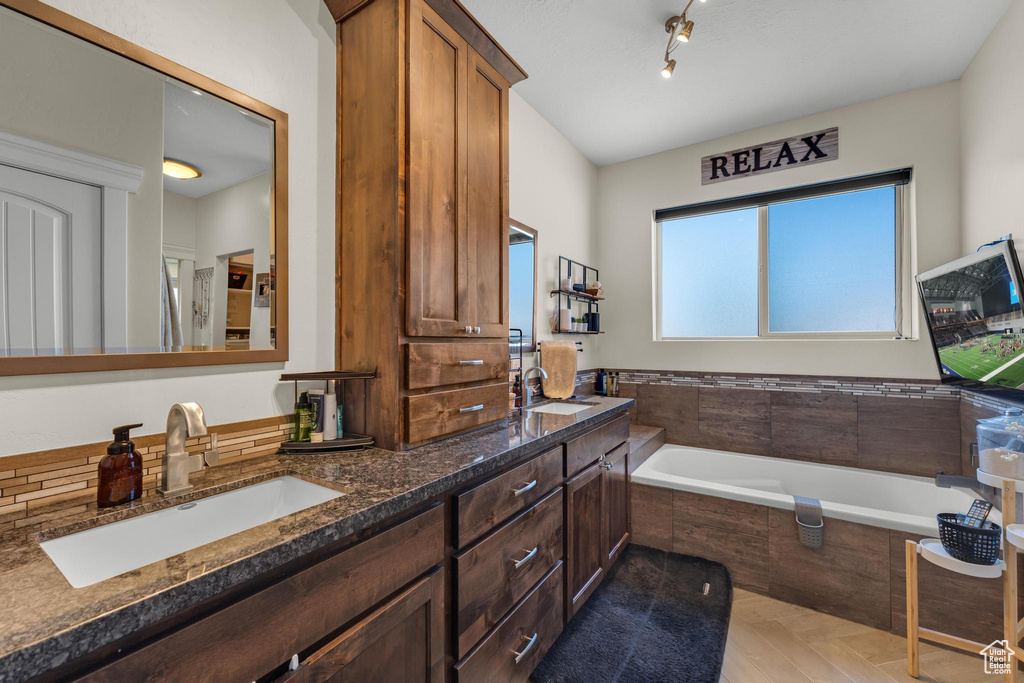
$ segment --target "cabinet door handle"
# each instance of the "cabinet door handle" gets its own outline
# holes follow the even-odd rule
[[[483,360],[463,360],[458,362],[460,366],[483,366]]]
[[[515,663],[519,663],[525,657],[535,644],[538,638],[538,633],[535,633],[529,640],[525,647],[519,652],[512,651],[515,656]]]
[[[465,328],[465,332],[468,334],[472,334],[473,333],[473,329],[472,326],[468,326],[468,324]]]
[[[614,465],[610,462],[603,462],[599,465],[606,470],[610,470],[613,466]]]
[[[458,413],[467,413],[479,411],[484,408],[484,404],[476,404],[478,405],[467,407],[461,408]]]
[[[528,552],[526,556],[519,560],[514,560],[514,567],[517,569],[531,560],[536,555],[538,551],[538,547],[536,545],[533,549]]]
[[[513,489],[514,496],[518,497],[522,494],[534,488],[537,484],[537,480],[535,479],[530,482],[521,488],[517,489]]]
[[[475,333],[477,334],[481,334],[481,328],[480,326],[476,326],[474,330]]]

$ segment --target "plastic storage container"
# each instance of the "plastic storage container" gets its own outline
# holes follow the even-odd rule
[[[1003,415],[978,421],[977,436],[980,469],[990,474],[1010,479],[1024,479],[1024,411],[1015,408],[1006,410]]]

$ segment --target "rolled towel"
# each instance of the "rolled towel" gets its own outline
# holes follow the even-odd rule
[[[541,348],[541,365],[548,375],[541,380],[543,393],[547,398],[563,399],[571,397],[574,393],[577,368],[577,348],[574,341],[543,341]]]

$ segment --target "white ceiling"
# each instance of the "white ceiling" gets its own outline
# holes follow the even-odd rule
[[[959,78],[1012,0],[710,0],[694,3],[688,18],[696,22],[691,41],[672,53],[678,64],[671,80],[660,76],[667,37],[663,23],[686,5],[683,0],[461,0],[474,15],[531,76],[513,88],[596,165],[606,165],[912,89]]]
[[[204,174],[199,178],[184,180],[164,176],[164,189],[195,199],[231,186],[270,170],[272,160],[273,123],[256,114],[248,113],[218,97],[167,81],[164,90],[164,156],[198,168]]]

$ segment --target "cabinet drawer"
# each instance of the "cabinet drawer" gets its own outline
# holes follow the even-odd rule
[[[563,625],[563,565],[560,561],[466,658],[454,666],[457,683],[470,683],[496,681],[518,682],[527,680],[561,632]]]
[[[565,444],[565,477],[571,477],[615,448],[629,439],[629,417],[628,412],[605,423]]]
[[[406,397],[406,414],[407,420],[406,443],[415,443],[492,422],[506,417],[508,413],[508,400],[509,388],[506,381],[497,384]]]
[[[411,343],[407,345],[406,362],[406,385],[408,389],[418,389],[506,378],[508,371],[508,348],[506,343]]]
[[[456,496],[457,524],[455,546],[461,548],[474,541],[504,519],[529,506],[560,483],[562,479],[562,458],[561,447],[557,447],[536,458],[461,494]]]
[[[563,496],[562,489],[558,488],[536,504],[455,558],[457,657],[463,656],[543,576],[563,557]]]
[[[444,560],[443,507],[439,505],[413,518],[153,642],[85,676],[82,680],[118,682],[143,678],[143,672],[149,672],[144,680],[232,680],[247,681],[259,679],[327,636]]]

